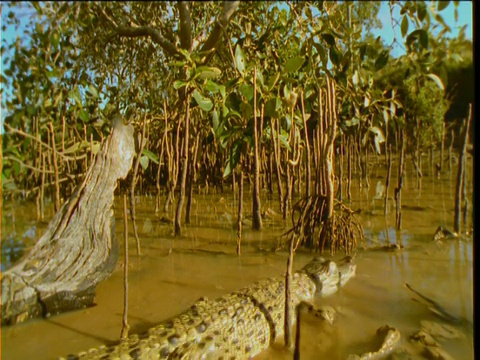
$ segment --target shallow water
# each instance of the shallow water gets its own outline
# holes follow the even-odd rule
[[[473,323],[473,241],[453,240],[436,243],[431,238],[438,225],[452,227],[454,196],[454,176],[446,174],[442,180],[424,177],[421,190],[416,189],[416,179],[408,177],[402,193],[404,231],[394,231],[394,202],[389,203],[390,215],[383,216],[383,201],[375,200],[377,180],[383,182],[383,170],[373,168],[370,189],[359,189],[356,182],[352,188],[353,199],[349,205],[354,209],[363,209],[359,216],[365,229],[366,241],[356,253],[357,273],[339,292],[327,298],[317,300],[318,304],[331,304],[338,312],[333,326],[307,315],[302,317],[301,359],[344,359],[350,354],[371,351],[376,329],[385,324],[396,327],[402,334],[400,347],[410,351],[414,359],[423,357],[409,343],[407,338],[419,329],[421,320],[441,321],[405,287],[405,283],[438,302],[453,315],[464,318]],[[251,232],[248,220],[250,202],[245,203],[247,217],[240,258],[235,255],[236,239],[235,221],[236,201],[227,190],[224,194],[196,195],[192,210],[192,224],[184,227],[184,236],[173,239],[172,225],[160,222],[154,213],[154,197],[137,198],[137,220],[143,255],[137,257],[132,227],[130,223],[129,306],[129,322],[132,332],[141,332],[161,321],[186,309],[200,297],[215,298],[245,286],[261,278],[280,275],[284,272],[287,256],[285,251],[270,251],[281,244],[280,236],[288,227],[279,214],[265,221],[263,232]],[[51,359],[117,340],[120,336],[123,308],[123,254],[111,278],[97,286],[96,306],[44,319],[40,319],[2,329],[2,359]],[[23,237],[26,232],[40,237],[45,225],[32,222],[35,210],[33,205],[9,205],[3,208],[15,213],[15,222],[2,221],[2,247],[8,248],[6,240],[16,242],[9,254],[2,252],[2,266],[9,266],[11,251],[18,255],[33,244],[35,238]],[[474,359],[473,335],[470,328],[458,326],[464,337],[439,341],[444,349],[456,359]],[[292,359],[292,354],[276,344],[256,358],[261,359]],[[115,206],[117,238],[123,240],[122,201],[117,199]],[[295,255],[294,268],[300,268],[313,257],[308,251],[300,251]],[[374,246],[400,242],[405,248],[395,252],[370,250]],[[278,204],[263,193],[262,207],[278,211]],[[471,200],[472,182],[468,180],[468,193]],[[15,224],[15,236],[10,235]],[[171,212],[159,215],[173,216]]]

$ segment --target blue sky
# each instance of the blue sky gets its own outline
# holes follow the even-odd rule
[[[456,37],[460,28],[467,24],[466,33],[466,37],[472,40],[473,26],[473,1],[458,1],[458,21],[455,23],[454,12],[454,8],[451,1],[447,8],[440,12],[444,20],[452,29],[452,33],[447,36],[451,37]],[[405,52],[401,45],[404,41],[401,36],[399,27],[392,28],[391,18],[388,3],[388,1],[383,1],[378,15],[383,25],[382,30],[373,30],[374,34],[381,37],[387,45],[391,45],[396,38],[396,44],[393,49],[391,54],[395,57],[402,55]],[[8,27],[5,32],[0,30],[2,44],[4,39],[9,43],[15,40],[15,38],[23,33],[24,26],[17,31],[12,27]],[[28,23],[29,12],[23,7],[18,13],[23,24]],[[2,105],[0,111],[0,133],[3,133],[3,120],[5,116],[5,111],[2,100]],[[400,20],[399,10],[399,6],[395,6],[396,12],[394,12],[394,17]],[[3,17],[7,16],[6,12],[2,10],[2,24],[3,22]],[[3,68],[3,64],[4,54],[2,54],[2,60],[0,67]],[[4,89],[7,93],[10,89]]]
[[[449,6],[440,12],[439,13],[443,18],[446,24],[452,29],[452,33],[447,36],[450,37],[456,37],[460,28],[467,25],[465,34],[467,39],[472,39],[473,27],[473,1],[458,1],[458,21],[455,22],[454,7],[451,1]],[[374,30],[373,33],[378,36],[381,36],[385,43],[390,46],[395,37],[397,44],[403,44],[404,42],[402,38],[399,26],[394,29],[392,27],[390,10],[389,9],[388,1],[383,1],[379,13],[379,18],[383,25],[382,30]],[[405,53],[404,49],[397,46],[392,50],[392,56],[396,57]],[[395,10],[393,14],[396,19],[401,19],[399,12],[399,6],[395,6]]]

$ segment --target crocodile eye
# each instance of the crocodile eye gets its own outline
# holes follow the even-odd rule
[[[168,338],[169,343],[174,346],[176,345],[179,339],[179,336],[176,334],[173,335]]]
[[[206,324],[204,322],[200,323],[197,327],[197,331],[198,333],[202,333],[205,332],[206,328]]]

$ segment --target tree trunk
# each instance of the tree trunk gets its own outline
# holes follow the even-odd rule
[[[281,177],[281,165],[280,161],[281,155],[280,143],[279,128],[279,122],[274,123],[274,119],[272,117],[271,122],[271,138],[274,156],[275,167],[275,171],[277,183],[278,196],[280,207],[280,212],[283,213],[283,200],[284,196]],[[274,138],[274,132],[277,134]]]
[[[196,176],[196,169],[195,165],[198,151],[200,137],[200,133],[197,133],[196,141],[194,146],[192,159],[190,160],[188,169],[187,174],[187,181],[188,179],[187,188],[187,202],[185,220],[185,224],[190,224],[191,209],[193,194],[193,189],[194,183]]]
[[[60,206],[60,197],[59,176],[59,171],[57,162],[56,151],[55,134],[53,126],[53,125],[50,121],[49,126],[49,128],[51,135],[52,157],[53,166],[54,170],[54,176],[55,194],[54,209],[56,213],[59,210]]]
[[[304,104],[303,91],[301,94],[301,101],[302,117],[304,129],[305,137],[306,160],[306,169],[305,192],[305,197],[309,197],[311,194],[311,156],[309,138],[308,129],[306,119],[305,108]]]
[[[390,183],[391,174],[392,160],[392,153],[391,144],[389,144],[389,147],[387,151],[388,156],[387,159],[387,172],[385,185],[384,202],[384,215],[388,215],[388,195]],[[388,230],[386,233],[387,233],[388,236]]]
[[[127,339],[130,327],[128,323],[128,297],[129,293],[128,286],[128,269],[129,265],[128,261],[129,257],[128,252],[128,226],[127,207],[127,203],[126,194],[123,198],[124,222],[124,305],[123,314],[121,336],[120,334],[121,339]]]
[[[400,137],[399,137],[401,144],[398,167],[398,179],[397,186],[394,191],[395,196],[396,208],[396,229],[401,230],[402,219],[401,210],[401,189],[402,191],[404,177],[405,147],[404,131],[403,128],[400,132]]]
[[[239,170],[239,177],[238,181],[239,181],[238,187],[239,191],[238,207],[237,226],[237,245],[236,249],[237,255],[241,255],[241,243],[242,233],[243,211],[243,195],[244,191],[243,184],[243,170]]]
[[[254,69],[254,128],[253,132],[254,138],[254,157],[253,161],[254,169],[253,187],[252,212],[253,217],[252,222],[252,226],[253,230],[261,230],[262,228],[261,208],[260,191],[260,168],[259,149],[260,145],[259,138],[258,119],[257,115],[256,96],[256,69]],[[263,123],[263,107],[262,110],[262,114],[261,118]]]
[[[155,214],[159,214],[158,213],[160,209],[160,198],[161,194],[160,181],[161,169],[162,167],[163,155],[165,147],[168,147],[167,140],[168,127],[167,123],[166,102],[164,102],[165,116],[165,127],[162,139],[160,152],[158,157],[159,161],[156,176],[156,195],[155,210]]]
[[[292,344],[292,312],[291,287],[293,267],[294,245],[295,241],[295,237],[294,235],[290,241],[289,256],[287,262],[287,268],[285,278],[285,290],[284,323],[284,342],[287,349],[290,349]]]
[[[143,122],[141,135],[140,138],[140,142],[138,148],[138,152],[135,159],[133,166],[133,170],[132,177],[130,185],[130,214],[133,226],[137,249],[137,255],[140,256],[141,254],[141,249],[140,240],[138,235],[138,231],[136,223],[135,202],[135,189],[137,180],[137,176],[140,163],[140,158],[141,158],[145,143],[146,120],[146,116]]]
[[[118,250],[115,238],[114,220],[112,207],[117,180],[126,176],[131,167],[134,154],[133,126],[124,124],[118,118],[111,134],[106,140],[87,172],[81,184],[77,187],[72,195],[51,220],[46,231],[26,258],[3,274],[2,281],[2,324],[11,324],[24,321],[31,318],[55,314],[93,305],[96,285],[108,277],[115,267],[118,256]]]
[[[336,124],[337,120],[335,98],[336,100],[336,89],[334,81],[327,77],[327,88],[326,105],[324,113],[324,126],[327,136],[325,143],[324,172],[325,172],[327,205],[325,218],[329,218],[333,215],[334,201],[334,181],[335,177],[334,172],[334,153],[333,149],[336,132]]]
[[[350,202],[352,197],[351,195],[351,191],[352,173],[352,153],[353,151],[352,138],[351,136],[347,138],[349,139],[347,143],[348,144],[347,151],[348,149],[347,160],[347,178],[348,176],[347,183],[347,197]]]
[[[185,118],[184,142],[183,155],[181,163],[182,170],[181,174],[180,183],[180,192],[175,215],[174,226],[175,236],[181,236],[181,214],[185,198],[186,190],[186,182],[188,162],[189,140],[189,125],[190,121],[189,117],[190,113],[190,96],[187,96],[187,104]]]
[[[454,232],[460,232],[461,205],[462,197],[462,191],[463,183],[466,179],[465,180],[464,173],[466,164],[466,151],[468,140],[470,124],[472,116],[472,107],[470,103],[469,110],[469,117],[467,118],[463,128],[463,132],[460,140],[462,145],[460,149],[458,164],[458,170],[457,175],[455,195],[454,218]]]

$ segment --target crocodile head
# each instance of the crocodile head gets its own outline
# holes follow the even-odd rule
[[[321,257],[317,257],[303,267],[301,271],[306,273],[316,285],[316,295],[327,296],[335,292],[347,282],[355,275],[356,266],[353,262],[353,257],[348,256],[336,263],[331,260],[326,260]]]

